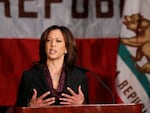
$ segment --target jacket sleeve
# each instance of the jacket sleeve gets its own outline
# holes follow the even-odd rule
[[[68,72],[66,78],[66,82],[63,93],[65,93],[71,95],[69,91],[68,92],[67,87],[69,87],[76,93],[78,93],[78,89],[79,85],[81,85],[81,89],[84,95],[84,104],[88,104],[89,102],[88,87],[88,81],[86,73],[86,72],[88,72],[83,69],[79,67],[74,67],[72,71]]]
[[[31,75],[27,72],[23,72],[20,82],[20,84],[18,90],[17,98],[16,102],[16,106],[23,107],[29,106],[28,105],[29,93],[31,92],[30,89],[31,91],[32,82],[32,78],[28,76],[30,76]]]
[[[83,73],[84,75],[81,82],[81,88],[83,92],[85,98],[84,103],[84,104],[88,104],[89,103],[89,99],[88,86],[88,82],[86,73],[85,72]]]
[[[89,98],[88,87],[89,89],[88,85],[88,81],[87,72],[89,72],[89,69],[88,68],[84,68],[79,66],[76,66],[77,69],[79,69],[82,76],[80,77],[82,78],[81,81],[81,86],[85,99],[84,104],[88,104],[89,102]]]

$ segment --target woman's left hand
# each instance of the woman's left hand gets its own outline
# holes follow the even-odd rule
[[[65,98],[60,98],[61,101],[60,104],[67,105],[78,105],[83,104],[84,100],[84,95],[81,89],[81,84],[78,88],[78,94],[75,93],[72,89],[68,87],[67,90],[72,94],[70,95],[62,93],[62,96]]]

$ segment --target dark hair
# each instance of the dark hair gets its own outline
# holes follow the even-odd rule
[[[63,26],[54,25],[49,27],[42,33],[39,46],[39,59],[40,57],[39,62],[41,64],[45,64],[47,60],[47,57],[45,51],[45,46],[46,40],[48,36],[49,33],[53,30],[59,29],[62,33],[64,37],[65,43],[67,49],[67,53],[66,53],[64,58],[65,70],[66,72],[68,69],[72,69],[72,68],[75,63],[77,59],[77,50],[74,37],[72,33],[67,27]]]

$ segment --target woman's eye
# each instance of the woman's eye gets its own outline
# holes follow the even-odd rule
[[[45,41],[48,42],[52,40],[48,39]]]
[[[56,42],[63,42],[60,40],[56,40]]]

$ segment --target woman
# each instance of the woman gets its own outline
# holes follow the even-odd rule
[[[70,30],[64,26],[60,26],[54,25],[45,30],[42,35],[41,38],[39,48],[39,61],[34,64],[30,69],[24,72],[23,73],[18,92],[17,102],[16,105],[19,106],[25,106],[36,107],[54,105],[74,105],[87,104],[88,102],[88,86],[86,74],[86,70],[82,68],[75,66],[75,64],[77,57],[77,51],[74,38]]]

